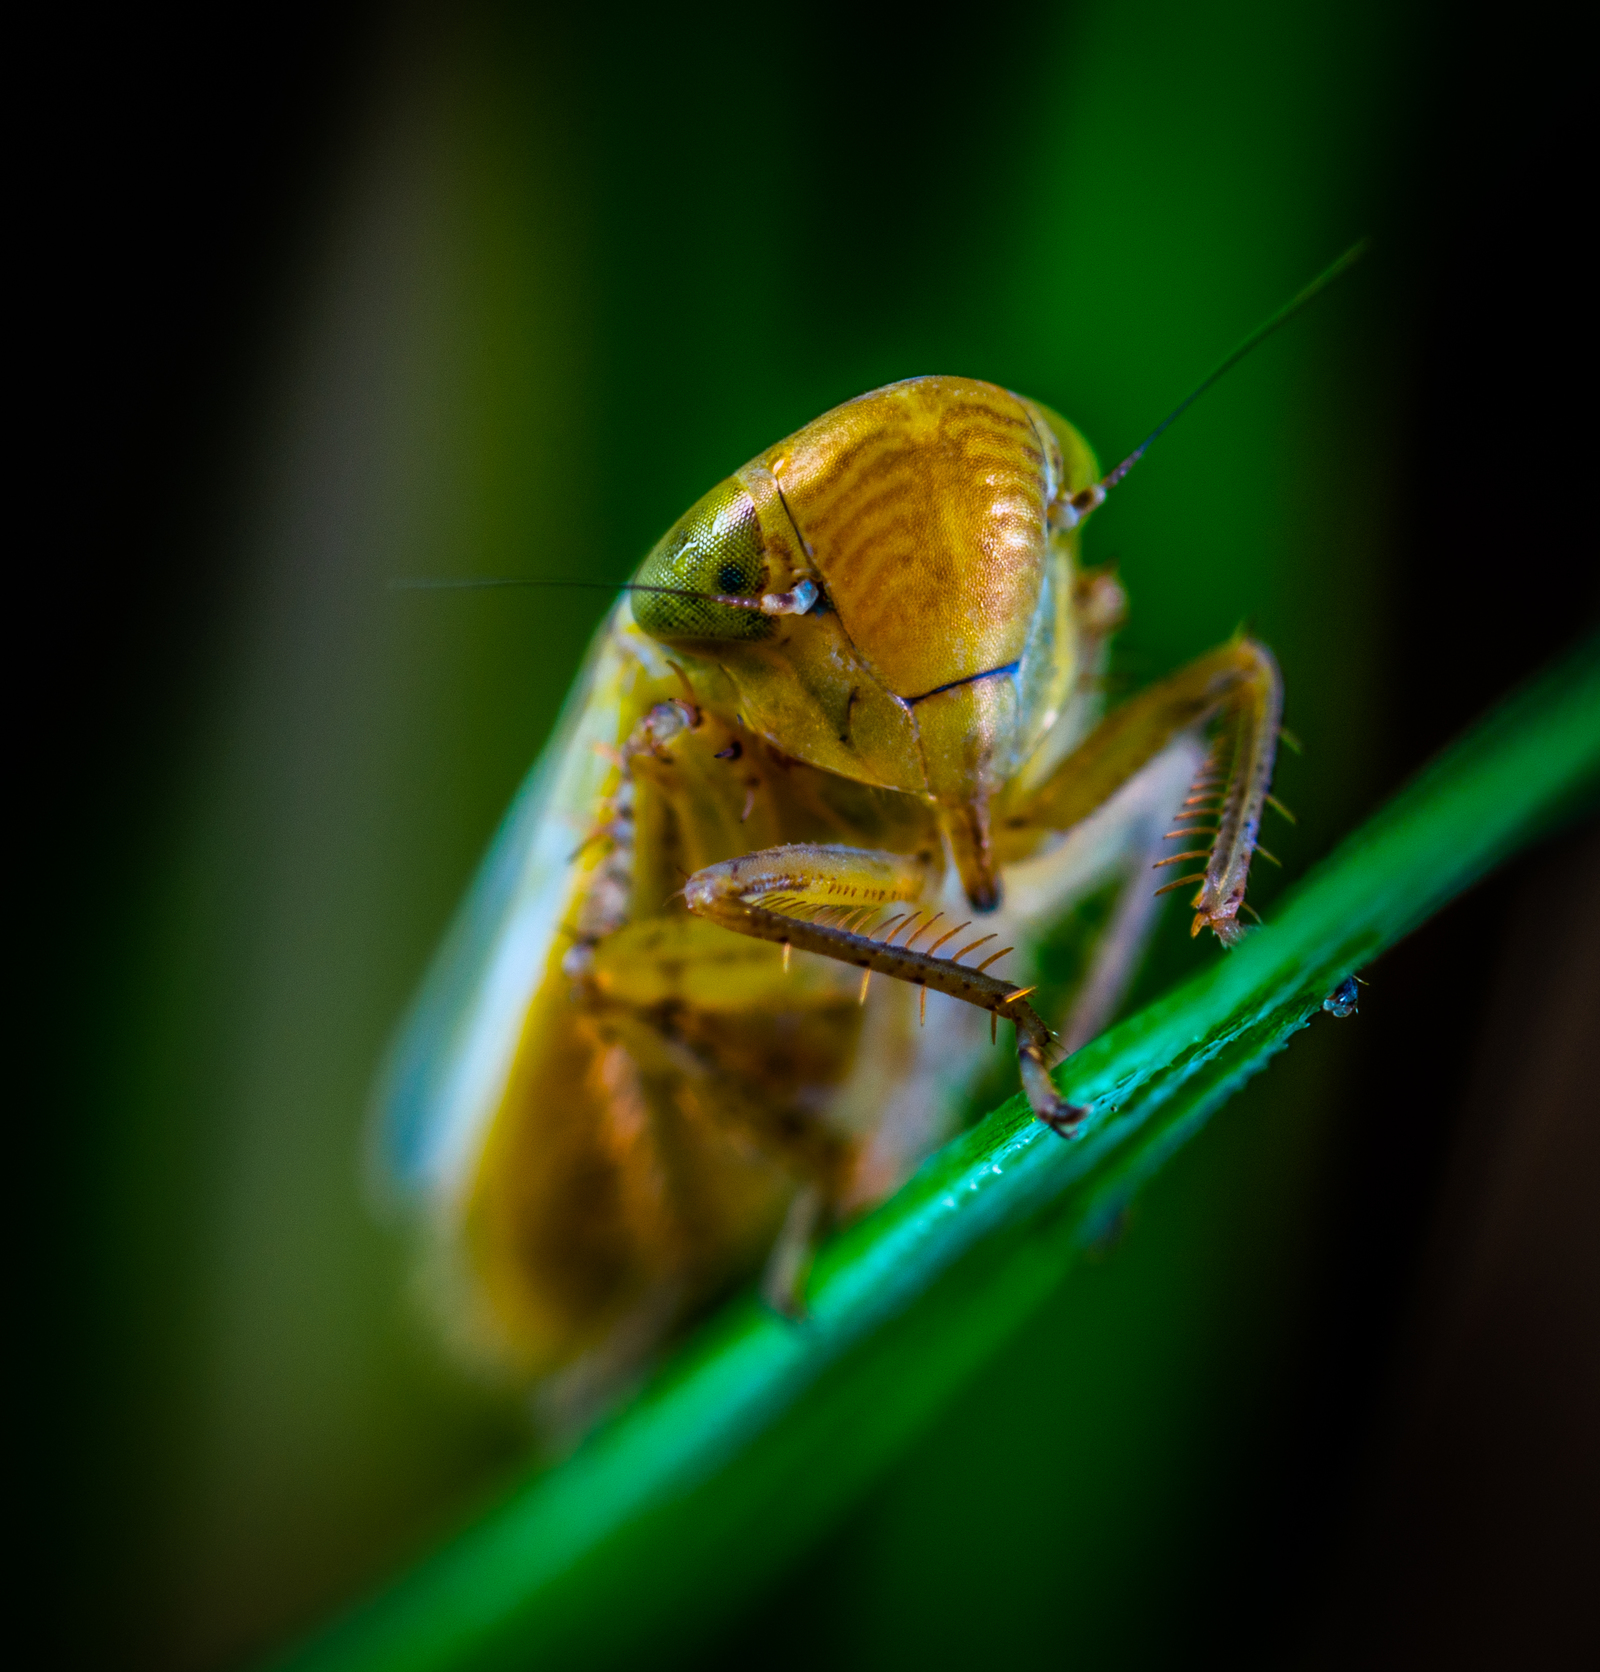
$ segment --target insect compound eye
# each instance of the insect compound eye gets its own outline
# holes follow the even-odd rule
[[[633,615],[640,628],[656,639],[759,640],[776,630],[772,616],[719,603],[710,597],[683,594],[721,594],[759,598],[766,568],[758,518],[747,492],[731,478],[709,492],[676,523],[649,554],[636,577],[638,584],[682,590],[633,593]]]

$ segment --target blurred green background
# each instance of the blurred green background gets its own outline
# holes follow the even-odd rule
[[[95,1112],[83,1142],[75,1363],[94,1392],[87,1450],[95,1510],[77,1562],[85,1638],[124,1664],[219,1668],[283,1641],[451,1527],[527,1458],[530,1438],[515,1399],[465,1382],[437,1352],[409,1298],[408,1244],[363,1193],[364,1107],[376,1059],[517,783],[535,757],[606,600],[597,592],[387,596],[387,576],[493,574],[622,579],[679,511],[742,460],[845,397],[932,370],[995,379],[1069,414],[1110,463],[1248,330],[1358,235],[1376,235],[1370,260],[1186,416],[1094,520],[1089,555],[1119,559],[1134,611],[1117,653],[1122,689],[1165,672],[1247,621],[1279,654],[1304,755],[1278,781],[1301,824],[1272,842],[1292,880],[1516,667],[1491,657],[1431,709],[1416,697],[1417,494],[1434,279],[1457,255],[1461,39],[1426,7],[1014,3],[969,11],[740,8],[572,13],[502,4],[362,10],[298,28],[281,58],[327,53],[326,79],[274,130],[298,133],[279,232],[231,329],[251,345],[196,386],[225,418],[162,512],[198,589],[144,756],[155,764],[111,858],[86,1011],[95,1039],[74,1070]],[[1349,1113],[1369,1044],[1355,1025],[1319,1027],[1231,1107],[1144,1199],[1132,1220],[777,1594],[751,1598],[721,1640],[660,1651],[792,1664],[1163,1666],[1183,1660],[1282,1661],[1310,1628],[1330,1460],[1295,1424],[1330,1253],[1348,1233]],[[1187,940],[1181,916],[1166,919],[1141,996],[1217,953]]]

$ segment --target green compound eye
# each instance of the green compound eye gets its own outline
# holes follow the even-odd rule
[[[659,639],[759,640],[775,631],[775,619],[755,609],[741,609],[683,593],[722,594],[759,598],[766,568],[756,511],[744,489],[731,478],[709,492],[674,525],[646,558],[636,577],[638,585],[682,589],[669,592],[634,592],[632,609],[640,629]]]

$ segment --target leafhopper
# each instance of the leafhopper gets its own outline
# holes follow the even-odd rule
[[[1002,1023],[1034,1114],[1069,1139],[1082,1117],[1052,1084],[1051,1067],[1105,1025],[1134,971],[1160,891],[1191,887],[1192,930],[1236,942],[1279,732],[1282,686],[1270,651],[1242,634],[1103,714],[1102,671],[1125,601],[1115,574],[1082,563],[1083,525],[1144,449],[1104,476],[1083,436],[1049,407],[980,380],[922,376],[862,395],[775,444],[704,495],[654,547],[600,629],[551,743],[514,802],[390,1055],[377,1096],[385,1167],[427,1219],[436,1311],[463,1352],[583,1406],[632,1370],[687,1314],[759,1270],[772,1305],[800,1313],[811,1247],[827,1227],[884,1199],[963,1114]],[[1076,905],[1105,901],[1067,991],[1047,980],[1045,950]],[[1205,385],[1350,263],[1346,255],[1231,355]]]

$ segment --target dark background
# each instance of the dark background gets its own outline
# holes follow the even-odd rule
[[[657,528],[733,462],[858,388],[923,369],[988,374],[1062,407],[1112,454],[1251,323],[1360,231],[1376,250],[1294,343],[1186,419],[1107,532],[1136,602],[1121,672],[1144,679],[1210,643],[1247,609],[1286,657],[1292,722],[1314,747],[1282,780],[1303,816],[1291,877],[1495,699],[1594,623],[1588,435],[1587,103],[1555,8],[1281,14],[1245,6],[1175,35],[1174,15],[1016,4],[971,15],[816,6],[800,17],[327,7],[87,17],[39,47],[26,177],[33,296],[18,335],[39,376],[25,397],[26,608],[13,615],[36,868],[18,879],[29,943],[16,1257],[31,1543],[62,1662],[225,1666],[303,1626],[424,1542],[512,1465],[525,1441],[504,1399],[461,1388],[396,1299],[404,1264],[391,1244],[301,1242],[230,1280],[230,1226],[335,1175],[354,1200],[351,1145],[225,1149],[226,1102],[279,1070],[248,1031],[296,946],[252,929],[282,917],[272,784],[257,765],[278,750],[335,777],[376,758],[354,799],[421,836],[389,870],[311,868],[329,921],[352,874],[389,932],[323,969],[333,987],[377,967],[352,1028],[379,1042],[566,684],[598,608],[583,597],[360,628],[366,593],[320,579],[314,554],[351,527],[362,458],[428,354],[340,382],[369,283],[410,260],[404,192],[451,169],[470,285],[422,278],[395,305],[407,345],[475,299],[458,387],[396,452],[491,478],[474,515],[376,536],[439,570],[623,574]],[[1063,1294],[776,1596],[756,1599],[717,1652],[794,1663],[1594,1665],[1597,1518],[1599,852],[1591,825],[1530,853],[1373,969],[1360,1020],[1317,1029],[1155,1187],[1123,1244]],[[258,1365],[318,1352],[355,1328],[322,1302],[324,1261],[355,1271],[350,1307],[377,1318],[366,1393],[316,1427],[317,1379],[279,1399]],[[987,240],[1025,249],[1031,225],[1094,341],[1036,337]],[[1299,230],[1209,216],[1177,165],[1238,119],[1219,156]],[[1075,56],[1100,54],[1148,103],[1070,108]],[[319,656],[346,674],[366,740],[343,751],[326,736]],[[1029,148],[1066,122],[1063,173],[1031,198]],[[372,1050],[360,1044],[328,1095],[356,1109]],[[1102,269],[1136,324],[1096,331]],[[381,256],[364,268],[337,254],[366,214]],[[1217,528],[1242,530],[1227,586],[1209,557]],[[1190,954],[1169,935],[1145,980],[1162,986]],[[1278,579],[1271,553],[1291,534],[1309,577]],[[336,438],[357,462],[303,486]],[[974,1445],[1003,1408],[1027,1438]],[[1261,114],[1235,118],[1241,57]],[[1199,554],[1183,573],[1157,567],[1180,537]],[[280,1196],[239,1193],[278,1166]],[[355,839],[313,820],[310,847]]]

